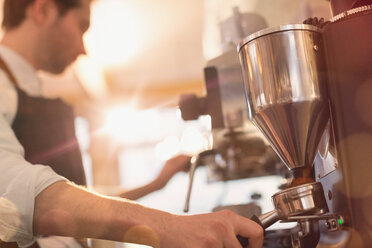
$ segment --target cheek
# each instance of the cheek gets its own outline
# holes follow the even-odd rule
[[[79,29],[75,24],[74,22],[68,21],[64,21],[66,22],[62,22],[60,26],[55,30],[58,31],[55,36],[56,42],[57,43],[59,48],[64,50],[62,52],[68,53],[68,54],[77,52],[78,49],[80,49],[80,45],[82,41],[82,38],[81,33]]]
[[[63,43],[64,47],[69,49],[69,52],[78,52],[82,43],[82,34],[80,28],[78,24],[77,18],[72,18],[74,17],[71,13],[71,16],[65,18],[63,22],[61,23],[60,34],[61,43]]]
[[[79,53],[79,39],[76,35],[72,34],[69,32],[59,35],[58,39],[54,40],[56,45],[54,50],[55,58],[59,63],[66,64],[70,63],[75,60]]]

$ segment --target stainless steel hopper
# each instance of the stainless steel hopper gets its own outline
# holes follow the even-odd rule
[[[242,41],[238,49],[244,77],[244,81],[250,118],[264,134],[282,160],[290,170],[297,168],[312,166],[318,145],[329,118],[329,108],[326,96],[326,72],[321,31],[313,26],[299,24],[297,25],[287,25],[266,29],[251,35]]]

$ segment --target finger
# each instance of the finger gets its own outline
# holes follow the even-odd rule
[[[324,24],[324,18],[322,18],[319,20],[318,27],[322,27]]]
[[[239,216],[238,215],[238,220],[236,228],[236,234],[238,234],[249,239],[249,247],[254,248],[258,248],[262,247],[263,241],[263,234],[264,232],[261,226],[255,222],[246,218]]]
[[[229,237],[225,240],[224,241],[223,245],[225,246],[223,247],[239,248],[242,248],[242,245],[241,244],[234,233],[235,232],[230,232],[232,233],[228,233],[230,234],[226,236]]]
[[[316,17],[314,17],[313,20],[313,25],[317,26],[318,22],[318,18]]]
[[[262,248],[263,244],[263,234],[262,237],[261,235],[256,237],[251,237],[247,240],[249,240],[249,243],[247,247],[245,248]],[[262,228],[260,227],[261,231],[262,229],[262,234],[264,233],[263,232]]]
[[[185,156],[183,162],[182,167],[182,171],[187,172],[190,170],[191,164],[191,157],[189,156]]]
[[[309,18],[305,20],[304,19],[303,24],[311,24],[312,18]]]
[[[191,157],[189,156],[185,156],[187,155],[183,156],[183,158],[182,158],[184,162],[185,163],[190,163],[191,159]]]
[[[326,25],[330,23],[330,21],[327,21],[323,23],[321,27],[322,28],[326,26]]]

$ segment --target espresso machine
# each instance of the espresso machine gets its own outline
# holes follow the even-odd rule
[[[287,188],[272,195],[273,210],[258,217],[258,222],[265,228],[278,221],[298,223],[296,232],[292,236],[292,247],[369,247],[372,242],[372,69],[372,32],[369,31],[372,25],[372,6],[365,6],[339,14],[332,18],[329,24],[322,29],[309,25],[298,24],[281,26],[262,30],[247,37],[239,44],[238,49],[243,75],[249,118],[264,135],[293,176]]]
[[[185,121],[195,120],[204,115],[209,115],[211,119],[211,124],[213,143],[213,149],[201,153],[195,158],[196,164],[208,166],[208,182],[233,180],[250,177],[257,177],[277,174],[279,159],[263,136],[259,131],[247,117],[248,113],[244,93],[244,88],[240,64],[238,54],[233,50],[225,53],[209,61],[204,69],[204,79],[206,91],[206,95],[202,97],[198,97],[195,95],[182,95],[179,102],[179,106],[182,117]]]
[[[213,59],[208,61],[204,69],[204,80],[206,92],[205,96],[199,97],[195,95],[184,95],[180,97],[179,106],[182,117],[185,121],[195,120],[204,115],[209,115],[211,119],[211,134],[213,138],[213,149],[201,152],[193,157],[191,161],[188,190],[184,207],[184,212],[188,212],[191,199],[194,174],[199,166],[205,166],[207,173],[207,181],[211,183],[253,178],[260,178],[279,175],[283,178],[281,186],[285,186],[292,176],[271,147],[266,139],[248,118],[248,110],[244,90],[243,77],[238,54],[235,50],[230,50]],[[215,211],[229,209],[245,217],[262,216],[262,207],[259,201],[246,202],[242,199],[241,204],[227,205],[218,205],[210,210]],[[265,247],[287,247],[291,242],[291,234],[287,228],[266,230]],[[252,193],[251,198],[257,200],[264,196]],[[242,244],[246,243],[246,239],[241,239]]]
[[[195,95],[182,95],[179,102],[179,107],[182,117],[186,121],[195,120],[204,115],[209,115],[211,119],[211,134],[213,141],[212,145],[213,149],[201,152],[193,157],[190,170],[190,178],[184,211],[188,213],[194,175],[196,169],[200,166],[206,166],[207,180],[210,183],[261,177],[277,175],[283,173],[288,173],[284,166],[267,141],[264,137],[248,118],[248,114],[244,89],[243,80],[239,58],[236,50],[230,50],[215,58],[208,61],[204,69],[204,80],[206,92],[205,96],[199,97]],[[216,211],[226,207],[245,216],[262,213],[258,205],[251,203],[236,206],[216,206]],[[283,178],[288,177],[283,174]]]

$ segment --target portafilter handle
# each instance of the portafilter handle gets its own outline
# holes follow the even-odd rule
[[[279,212],[275,209],[271,211],[266,213],[259,216],[253,215],[250,219],[254,221],[262,227],[265,233],[265,229],[280,220],[278,213]],[[244,248],[249,244],[249,242],[248,238],[243,237],[239,235],[237,235],[237,238],[242,246]]]
[[[251,218],[253,220],[262,226],[264,230],[273,224],[280,220],[280,218],[276,209],[275,209],[271,211],[261,215],[258,217],[255,216]],[[258,219],[258,221],[255,220]]]

